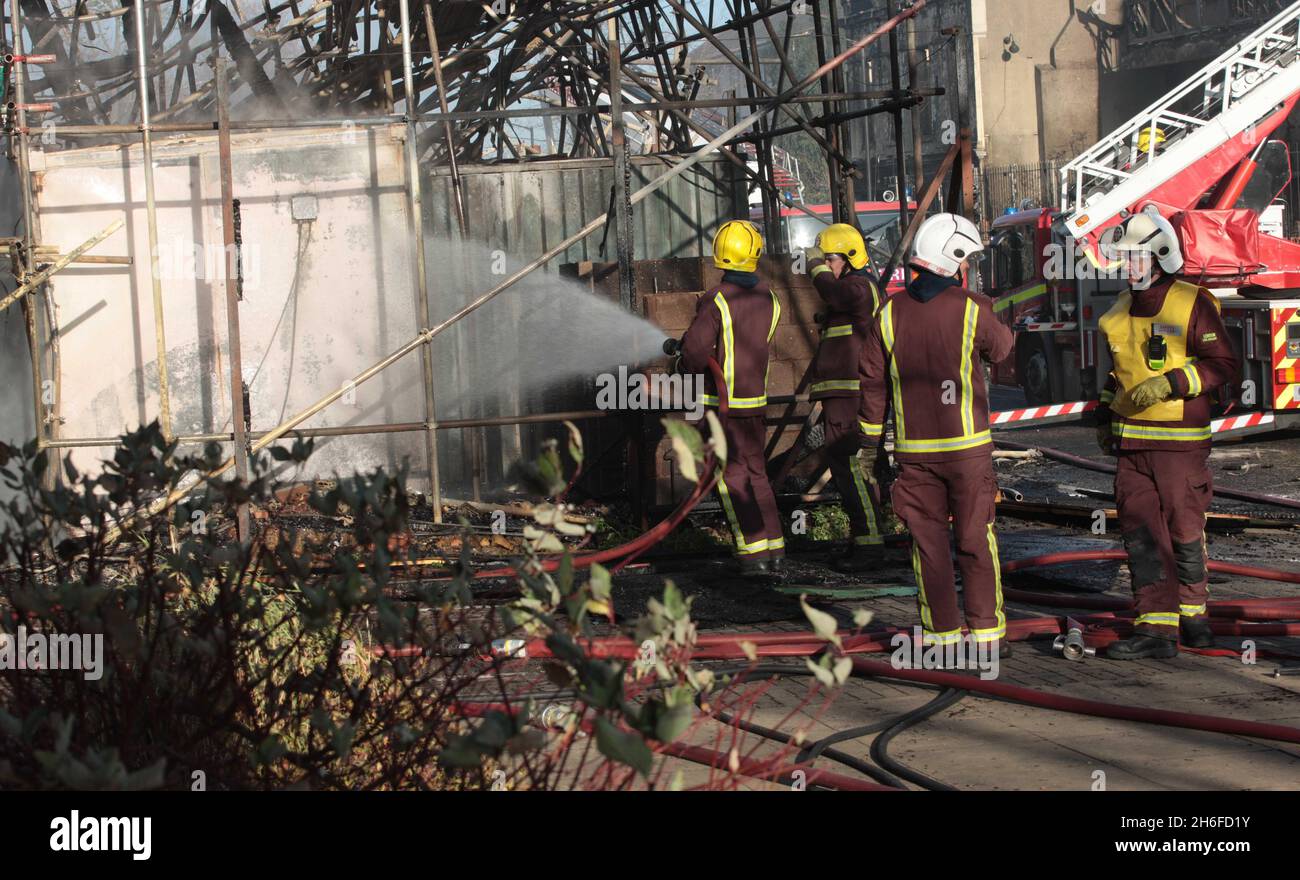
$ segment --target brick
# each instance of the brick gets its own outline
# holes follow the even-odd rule
[[[795,375],[793,362],[788,360],[774,360],[769,363],[767,390],[768,395],[788,395],[793,394],[797,376]]]
[[[772,357],[779,360],[809,361],[815,353],[817,345],[817,338],[814,330],[798,326],[778,326],[772,345]]]
[[[783,302],[783,322],[814,328],[818,325],[814,316],[818,313],[826,310],[826,306],[814,289],[804,289],[792,288],[787,291],[787,295]]]
[[[701,260],[702,289],[707,290],[715,288],[721,281],[723,270],[714,266],[711,259]]]
[[[665,330],[683,330],[690,325],[696,313],[698,294],[687,292],[648,294],[642,297],[647,319]]]
[[[704,289],[702,258],[677,258],[673,259],[642,261],[637,262],[635,268],[635,282],[637,291],[644,296],[665,292],[698,292]]]
[[[793,255],[782,255],[764,255],[760,260],[758,272],[772,287],[791,288],[811,288],[811,279],[806,275],[793,272]]]

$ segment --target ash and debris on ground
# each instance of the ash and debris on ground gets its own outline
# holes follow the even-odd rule
[[[1095,789],[1099,777],[1109,789],[1300,788],[1300,746],[1047,711],[971,696],[894,740],[891,753],[914,768],[960,788]],[[597,634],[612,634],[633,621],[670,578],[691,601],[691,615],[701,633],[808,631],[799,594],[849,629],[859,608],[872,612],[871,628],[918,624],[910,557],[903,548],[888,548],[869,573],[846,576],[831,569],[828,559],[840,542],[794,538],[780,591],[739,578],[726,551],[726,528],[719,511],[706,509],[693,515],[672,538],[613,577],[617,626],[597,624]],[[1001,664],[998,680],[1080,698],[1300,726],[1300,675],[1276,676],[1275,671],[1294,662],[1182,654],[1174,659],[1119,663],[1098,657],[1070,663],[1052,649],[1050,637],[1016,643],[1013,656]],[[899,681],[850,678],[827,708],[808,698],[810,678],[794,674],[767,687],[748,719],[785,730],[801,729],[809,740],[915,709],[934,695]],[[505,529],[494,532],[490,503],[444,508],[444,524],[434,524],[426,499],[415,499],[411,539],[414,556],[454,560],[468,539],[475,560],[488,565],[517,558],[528,509],[522,502],[506,504]],[[1207,532],[1211,559],[1300,571],[1300,511],[1216,498],[1210,511],[1272,521],[1271,527],[1216,528]],[[1300,444],[1292,433],[1217,444],[1209,461],[1216,485],[1300,499]],[[1004,499],[1085,508],[1113,508],[1112,476],[1038,458],[998,458],[995,465]],[[1000,515],[996,524],[1002,561],[1069,550],[1120,548],[1113,519],[1106,534],[1094,534],[1088,521],[1046,521]],[[1130,597],[1128,570],[1121,562],[1084,562],[1006,575],[1006,587],[1089,596]],[[1063,424],[1005,433],[1014,442],[1055,448],[1100,461],[1090,426]],[[575,512],[593,524],[592,535],[571,545],[584,550],[616,545],[638,533],[626,511],[590,504]],[[321,521],[300,496],[287,498],[262,527],[282,540],[303,529],[339,533],[345,523]],[[1295,595],[1294,585],[1212,573],[1211,599]],[[1095,610],[1007,602],[1008,618],[1096,614]],[[544,680],[535,661],[510,662],[505,672],[533,690]],[[1300,656],[1300,639],[1288,637],[1254,638],[1256,648]],[[836,746],[858,758],[869,756],[870,737]],[[708,769],[682,762],[685,784],[701,779]],[[499,596],[505,581],[488,579],[481,585],[485,596]],[[1242,637],[1220,637],[1218,647],[1242,651]],[[825,513],[821,537],[838,527],[832,513]],[[843,598],[845,590],[869,591],[870,598]],[[755,756],[777,748],[774,743],[758,742]],[[819,759],[816,766],[843,772],[845,768]],[[802,658],[780,662],[802,667]],[[834,502],[813,509],[834,511]]]

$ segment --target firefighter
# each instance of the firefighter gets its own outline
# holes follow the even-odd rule
[[[990,299],[963,287],[962,274],[983,247],[978,227],[960,215],[937,213],[919,226],[910,265],[917,271],[905,292],[889,297],[871,323],[862,358],[863,389],[861,418],[868,436],[881,436],[890,388],[893,394],[895,457],[900,471],[890,493],[894,510],[910,532],[920,614],[926,644],[954,645],[962,640],[963,614],[958,605],[950,543],[950,514],[964,590],[965,622],[980,651],[1008,655],[998,552],[994,527],[997,486],[992,464],[987,391],[981,360],[1000,362],[1012,349],[1012,331],[995,317]],[[864,471],[872,470],[878,446],[869,443],[858,458]]]
[[[1139,157],[1147,155],[1154,148],[1153,155],[1159,155],[1167,138],[1163,130],[1155,126],[1149,126],[1140,131],[1137,141],[1137,145]]]
[[[861,233],[849,224],[835,223],[821,231],[814,246],[805,250],[806,269],[827,309],[810,379],[810,399],[822,402],[823,451],[849,520],[852,539],[846,554],[832,558],[831,566],[845,573],[869,568],[883,543],[876,486],[869,473],[864,475],[856,465],[855,456],[868,440],[857,417],[861,392],[859,372],[860,353],[870,320],[881,302],[878,282],[870,269],[867,248]]]
[[[758,577],[781,574],[785,545],[776,499],[766,474],[764,417],[770,344],[780,316],[779,299],[755,271],[764,245],[757,226],[747,220],[731,220],[719,227],[713,242],[714,265],[724,271],[720,285],[700,296],[694,320],[682,339],[681,366],[687,372],[705,374],[705,404],[718,408],[725,394],[728,412],[722,419],[727,447],[727,461],[718,485],[720,499],[735,539],[741,575]],[[722,370],[725,388],[718,388],[707,362],[714,357]]]
[[[1211,441],[1209,391],[1233,380],[1241,367],[1221,320],[1217,299],[1207,290],[1176,276],[1183,266],[1183,255],[1173,226],[1152,208],[1129,217],[1113,250],[1125,257],[1130,286],[1099,322],[1111,353],[1113,369],[1099,399],[1098,442],[1105,454],[1118,454],[1115,493],[1122,537],[1128,557],[1137,614],[1134,636],[1109,645],[1105,656],[1116,659],[1176,656],[1179,643],[1198,648],[1214,644],[1206,615],[1208,584],[1204,523],[1213,488],[1207,462]]]

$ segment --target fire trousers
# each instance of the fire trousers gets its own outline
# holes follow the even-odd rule
[[[765,453],[766,427],[762,416],[723,419],[728,459],[718,486],[721,502],[736,541],[736,553],[739,557],[759,559],[784,556],[784,538],[775,496],[767,476]]]
[[[950,534],[955,538],[957,562],[962,574],[966,623],[977,642],[993,642],[1006,636],[1006,630],[997,542],[994,531],[997,486],[989,452],[976,456],[937,462],[900,462],[900,473],[891,490],[892,507],[911,533],[913,567],[917,583],[920,614],[927,641],[948,644],[960,642],[963,619],[956,593]]]
[[[1180,617],[1197,617],[1205,614],[1208,595],[1207,559],[1204,532],[1206,515],[1212,495],[1212,479],[1207,465],[1208,447],[1185,450],[1122,451],[1118,457],[1115,492],[1122,537],[1128,557],[1137,615],[1136,632],[1176,640]]]
[[[879,545],[883,543],[880,527],[880,516],[876,484],[862,473],[856,458],[865,443],[876,443],[875,439],[866,437],[861,428],[858,417],[859,398],[855,397],[826,398],[821,401],[824,436],[824,452],[834,481],[850,523],[854,545]]]

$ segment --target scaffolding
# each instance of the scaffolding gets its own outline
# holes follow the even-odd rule
[[[849,36],[836,0],[697,2],[693,0],[487,0],[293,0],[255,4],[233,0],[123,0],[119,7],[87,0],[7,0],[4,125],[21,192],[22,232],[9,241],[17,288],[0,307],[22,304],[30,349],[38,444],[47,450],[100,446],[109,438],[60,436],[60,335],[44,285],[67,264],[131,260],[89,253],[107,231],[55,259],[43,241],[30,161],[32,141],[52,129],[81,145],[136,144],[142,150],[160,423],[167,439],[228,444],[230,455],[207,479],[232,471],[246,479],[251,455],[286,437],[406,432],[422,434],[434,514],[439,516],[438,431],[600,416],[603,411],[561,412],[438,421],[432,345],[440,334],[584,238],[608,226],[615,234],[621,306],[636,310],[632,208],[706,158],[720,156],[761,193],[765,220],[771,224],[782,206],[810,213],[792,194],[788,160],[774,160],[774,140],[793,131],[807,136],[824,154],[834,209],[832,220],[853,219],[855,166],[845,123],[876,112],[893,115],[898,167],[904,169],[903,113],[946,89],[918,86],[913,49],[907,85],[900,74],[897,29],[926,7],[926,0],[883,2],[884,23]],[[154,150],[161,138],[215,133],[219,143],[222,237],[228,255],[241,251],[237,196],[232,190],[232,134],[331,126],[404,128],[406,225],[420,332],[348,381],[265,432],[248,431],[241,359],[239,271],[224,273],[231,431],[188,435],[174,430],[159,262]],[[464,236],[470,224],[462,168],[471,163],[542,163],[559,160],[614,162],[610,208],[439,322],[431,318],[420,168],[446,168],[456,226]],[[301,429],[302,424],[353,388],[419,351],[424,419],[419,421]],[[900,228],[912,232],[949,168],[954,171],[949,206],[971,211],[970,131],[961,80],[954,100],[962,133],[912,215],[900,197]],[[846,92],[841,66],[881,38],[888,38],[893,59],[891,88]],[[706,68],[691,59],[705,47],[743,78],[745,95],[701,97]],[[634,191],[629,164],[637,156],[656,156],[667,169]],[[817,59],[801,67],[791,55],[792,34],[812,31]],[[154,513],[179,500],[189,487],[157,502]],[[914,127],[915,169],[920,172],[920,136]],[[247,511],[240,512],[239,534],[248,536]],[[909,233],[890,259],[895,266]]]

